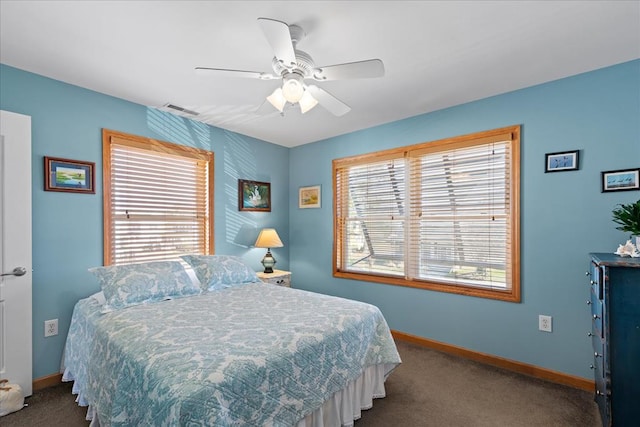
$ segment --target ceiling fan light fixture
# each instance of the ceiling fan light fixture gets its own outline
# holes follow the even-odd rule
[[[285,106],[287,101],[284,96],[282,88],[278,87],[274,91],[271,95],[266,98],[273,106],[281,112],[283,112]]]
[[[297,73],[289,73],[284,76],[283,79],[282,93],[287,102],[294,104],[300,101],[305,91],[302,81],[303,77]]]
[[[303,114],[312,109],[318,104],[318,101],[312,96],[308,90],[305,90],[302,96],[299,101],[301,112]]]
[[[297,44],[306,35],[301,27],[278,20],[260,17],[258,22],[274,54],[271,62],[273,73],[204,67],[196,67],[196,71],[223,77],[239,77],[266,80],[281,80],[281,86],[266,99],[282,114],[287,103],[294,105],[300,103],[301,112],[305,113],[313,108],[318,104],[335,116],[341,116],[349,112],[351,108],[343,102],[325,90],[313,85],[302,83],[309,78],[318,81],[383,77],[385,73],[383,62],[379,59],[372,59],[317,67],[310,54],[297,49]]]

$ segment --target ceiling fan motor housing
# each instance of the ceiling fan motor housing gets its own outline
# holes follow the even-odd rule
[[[305,78],[310,77],[315,66],[314,62],[310,55],[303,51],[295,49],[296,63],[293,67],[288,67],[275,57],[272,59],[272,67],[276,75],[284,77],[284,73],[289,72],[291,73],[296,72]]]

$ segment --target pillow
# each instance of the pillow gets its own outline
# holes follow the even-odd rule
[[[89,297],[90,298],[94,300],[100,305],[104,305],[106,301],[104,294],[102,291],[101,291],[94,294]]]
[[[208,290],[220,289],[229,287],[235,284],[254,282],[260,281],[255,272],[240,258],[236,256],[222,255],[186,255],[180,257],[193,268],[197,277],[200,281],[203,289]]]
[[[96,267],[89,269],[99,280],[106,300],[102,311],[106,312],[145,303],[198,294],[201,292],[200,287],[190,279],[182,264],[178,261],[161,261],[136,264],[114,266]]]

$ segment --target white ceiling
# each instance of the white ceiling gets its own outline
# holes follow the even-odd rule
[[[636,1],[18,1],[0,0],[0,62],[8,65],[147,106],[161,107],[168,103],[203,112],[200,119],[212,125],[288,147],[307,143],[635,59],[640,58],[640,2]],[[386,72],[383,78],[333,81],[316,84],[353,108],[347,115],[337,118],[319,106],[303,115],[297,108],[286,109],[283,117],[274,109],[272,114],[258,115],[254,113],[278,84],[277,80],[264,81],[238,78],[207,77],[195,75],[194,66],[270,72],[273,53],[257,21],[262,16],[301,26],[307,34],[297,47],[311,55],[318,66],[378,58],[384,62]]]

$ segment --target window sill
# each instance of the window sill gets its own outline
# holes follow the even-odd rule
[[[397,277],[367,274],[362,274],[334,271],[333,276],[339,278],[363,281],[422,289],[439,292],[451,293],[461,295],[519,303],[521,302],[520,293],[513,290],[500,291],[502,290],[493,290],[434,282],[415,280],[408,280],[403,278]]]

